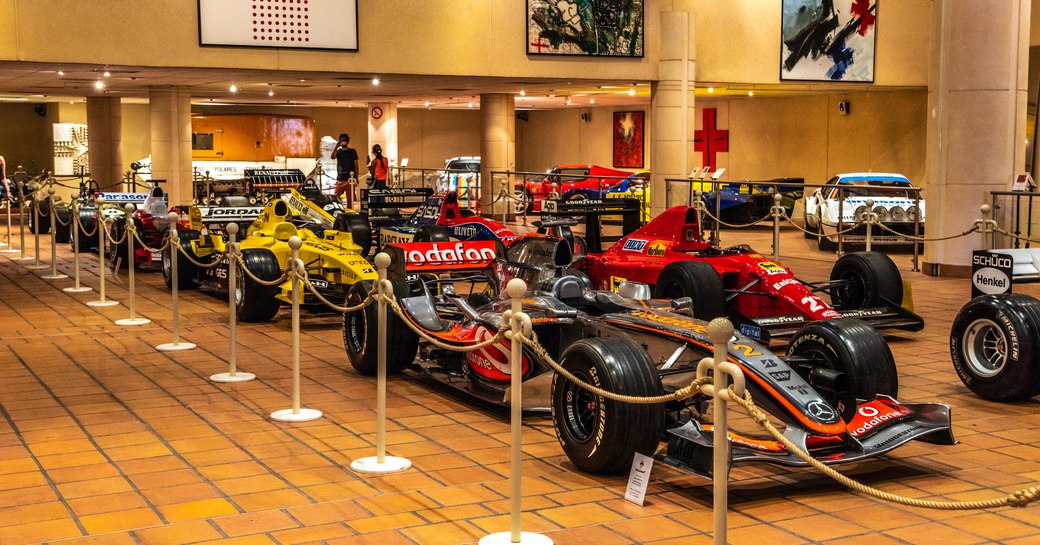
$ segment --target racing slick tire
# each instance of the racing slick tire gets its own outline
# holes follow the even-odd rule
[[[446,242],[451,241],[447,231],[443,226],[433,225],[424,225],[419,227],[414,238],[414,242]]]
[[[849,252],[839,258],[833,267],[830,276],[831,282],[843,280],[847,282],[830,290],[832,305],[838,310],[853,310],[892,305],[898,306],[902,303],[903,293],[902,279],[899,270],[891,259],[882,252]]]
[[[36,224],[36,215],[31,208],[28,211],[28,229],[30,233],[39,234],[47,234],[50,230],[49,216],[50,210],[50,203],[46,201],[35,201],[34,204],[38,209],[39,225]]]
[[[71,225],[71,212],[68,207],[55,207],[56,220],[55,231],[54,235],[56,243],[69,243],[71,234],[70,228],[65,226],[65,224]]]
[[[554,374],[552,385],[552,412],[558,439],[566,455],[580,470],[595,474],[617,473],[629,469],[635,452],[652,456],[660,441],[664,430],[665,413],[663,404],[648,405],[612,401],[593,394],[558,374]],[[660,377],[645,350],[632,339],[599,337],[581,340],[569,347],[562,357],[562,366],[583,381],[612,392],[639,397],[658,395],[663,391]]]
[[[278,286],[266,286],[255,281],[246,272],[241,272],[236,285],[236,293],[232,294],[236,304],[236,315],[239,321],[246,322],[265,322],[271,320],[277,313],[282,303],[276,298],[279,289]],[[263,280],[272,281],[278,279],[282,273],[278,260],[273,252],[265,248],[242,249],[242,261],[252,274]]]
[[[690,261],[682,261],[669,264],[662,271],[654,288],[654,298],[676,299],[689,296],[692,300],[694,317],[706,321],[726,315],[725,292],[718,272],[710,265],[704,262]]]
[[[880,393],[894,397],[898,394],[898,376],[893,356],[888,346],[877,331],[865,322],[852,318],[838,318],[812,322],[802,327],[791,340],[787,355],[811,359],[817,366],[841,372],[845,377],[845,387],[829,391],[817,388],[822,397],[835,409],[846,422],[855,415],[858,407],[857,399],[872,400]],[[811,385],[811,366],[802,374]]]
[[[1040,338],[1040,301],[1030,296],[1019,294],[981,296],[971,300],[959,311],[952,325],[950,336],[950,350],[954,368],[961,381],[976,395],[992,401],[1021,401],[1040,394],[1040,354],[1036,339]]]
[[[345,351],[351,364],[358,373],[368,376],[374,376],[378,370],[378,313],[377,302],[356,311],[343,314],[343,334]],[[387,373],[397,373],[414,360],[418,352],[419,336],[388,307],[387,312]],[[372,286],[372,281],[363,281],[353,285],[347,295],[346,306],[354,306],[367,298]],[[404,282],[392,281],[396,298],[400,299],[409,295],[409,288]]]
[[[172,267],[172,252],[177,252],[177,281],[179,290],[190,290],[199,288],[197,268],[186,256],[179,252],[170,244],[162,251],[162,272],[164,281],[169,289],[173,286]],[[199,231],[193,230],[178,230],[178,235],[181,247],[187,252],[193,254],[191,241],[198,239],[200,235]]]
[[[367,213],[361,213],[341,213],[336,216],[333,228],[338,231],[345,231],[351,234],[353,242],[361,247],[361,256],[368,256],[372,246],[372,233]]]

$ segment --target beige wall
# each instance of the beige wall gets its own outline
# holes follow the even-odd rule
[[[528,121],[517,120],[517,169],[529,172],[542,172],[558,164],[577,163],[594,164],[610,168],[613,164],[612,129],[613,111],[647,110],[646,107],[597,107],[527,112]],[[650,141],[650,121],[648,113],[644,133],[644,168],[650,169],[649,145]],[[582,113],[588,113],[592,116],[587,123],[580,118]],[[639,169],[619,169],[633,171]]]
[[[8,177],[21,165],[28,171],[39,172],[50,169],[50,155],[48,151],[51,146],[51,127],[49,119],[53,105],[49,104],[18,103],[0,104],[0,154],[6,158]],[[40,116],[33,110],[37,107],[46,107],[48,116]]]
[[[481,115],[479,110],[446,110],[398,109],[399,150],[400,158],[409,158],[408,168],[443,168],[446,159],[457,156],[479,156],[481,151]]]

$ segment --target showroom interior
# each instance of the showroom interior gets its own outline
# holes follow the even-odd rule
[[[423,2],[396,0],[227,0],[107,2],[0,1],[0,152],[12,189],[0,209],[0,544],[181,545],[542,544],[1022,545],[1040,542],[1040,432],[1040,253],[1040,203],[1034,206],[1040,59],[1040,4],[1025,0],[522,0]],[[746,376],[748,394],[793,445],[786,446],[729,393],[730,458],[712,459],[725,426],[708,381],[689,387],[701,359],[733,362],[708,373]],[[331,154],[344,132],[360,160],[350,184]],[[797,456],[798,446],[859,485],[847,488]],[[602,178],[582,194],[556,173],[567,168]],[[390,191],[370,198],[381,155],[387,157]],[[264,171],[299,174],[264,194]],[[731,198],[750,211],[727,216],[716,204]],[[479,166],[460,174],[445,166],[455,157]],[[337,177],[355,196],[340,202]],[[856,193],[878,179],[879,194]],[[523,381],[508,371],[522,361]]]

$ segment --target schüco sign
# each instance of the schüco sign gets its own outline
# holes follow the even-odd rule
[[[983,295],[1012,293],[1012,276],[1013,260],[1010,255],[985,251],[973,251],[972,264],[972,298]]]

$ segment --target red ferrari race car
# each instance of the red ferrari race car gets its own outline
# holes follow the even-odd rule
[[[877,252],[858,252],[845,254],[833,266],[829,280],[821,282],[801,281],[786,267],[744,245],[723,248],[715,247],[703,239],[697,210],[693,207],[679,206],[668,209],[645,225],[633,230],[631,221],[625,222],[625,236],[605,250],[601,250],[599,216],[617,213],[615,200],[576,202],[554,201],[547,205],[553,216],[584,215],[587,219],[587,252],[574,266],[590,277],[593,289],[614,289],[623,281],[636,281],[652,286],[656,297],[670,298],[689,297],[693,300],[693,313],[704,320],[727,315],[745,335],[766,342],[775,337],[790,337],[806,322],[844,317],[862,319],[874,327],[918,331],[924,327],[923,318],[902,307],[903,291],[901,276],[895,264],[884,254]],[[819,293],[829,294],[830,303],[821,298]]]
[[[511,301],[499,297],[508,279],[523,278],[531,288],[523,299],[523,310],[530,316],[536,336],[549,355],[582,380],[619,393],[636,396],[658,395],[689,383],[699,361],[713,350],[705,322],[687,316],[690,300],[627,298],[615,292],[589,290],[582,278],[570,273],[571,244],[559,238],[529,233],[505,245],[488,241],[412,243],[391,246],[393,268],[388,272],[405,317],[388,314],[387,363],[390,372],[402,371],[450,386],[474,397],[498,404],[507,404],[511,373],[522,372],[524,410],[552,409],[557,435],[567,456],[579,468],[590,473],[614,473],[628,468],[636,451],[710,477],[712,464],[711,424],[703,416],[704,397],[658,405],[627,404],[598,397],[555,374],[538,353],[524,345],[521,369],[511,369],[509,340],[466,353],[449,351],[419,339],[412,326],[443,343],[464,346],[493,338]],[[738,332],[729,343],[729,359],[741,367],[756,403],[783,422],[786,436],[826,464],[849,462],[884,453],[912,440],[953,445],[949,407],[939,403],[905,403],[897,400],[897,375],[891,352],[875,330],[856,319],[840,318],[803,325],[782,356]],[[370,306],[344,315],[344,345],[352,366],[363,375],[377,372],[377,310]],[[778,442],[732,432],[732,463],[755,461],[792,466],[806,465]],[[358,283],[349,292],[348,303],[357,303],[367,297],[368,283]],[[636,295],[650,292],[646,285],[625,283],[621,291]]]
[[[554,183],[561,200],[604,199],[609,191],[620,190],[632,173],[593,165],[568,164],[553,167],[543,179],[517,186],[514,191],[517,213],[540,211],[542,202],[549,197]]]

